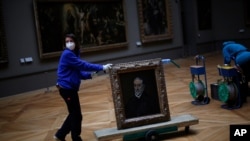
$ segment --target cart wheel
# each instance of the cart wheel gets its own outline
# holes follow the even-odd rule
[[[189,133],[189,126],[185,126],[185,133]]]
[[[146,132],[145,136],[145,140],[148,141],[159,141],[159,136],[157,132],[153,130],[150,130]]]

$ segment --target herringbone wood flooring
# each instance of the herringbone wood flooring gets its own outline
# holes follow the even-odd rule
[[[215,53],[205,54],[206,62],[207,81],[208,87],[208,93],[211,99],[209,104],[201,106],[196,106],[191,104],[192,98],[189,91],[189,82],[191,82],[190,65],[196,64],[192,57],[185,58],[174,60],[182,67],[178,68],[171,64],[164,64],[168,99],[171,116],[175,116],[185,114],[191,114],[199,118],[199,124],[190,126],[190,133],[185,135],[182,129],[176,133],[164,135],[164,140],[181,141],[229,141],[229,124],[250,124],[250,100],[248,96],[248,101],[241,109],[228,110],[221,108],[222,103],[220,101],[212,99],[210,95],[210,84],[215,82],[221,78],[218,74],[217,65],[222,63],[222,58],[220,53],[216,52]],[[56,88],[52,85],[49,92],[44,92],[48,89],[43,89],[19,94],[14,96],[6,97],[0,99],[0,141],[53,141],[53,136],[64,120],[67,114],[67,109]],[[81,136],[86,141],[97,141],[92,131],[105,128],[116,127],[116,123],[110,82],[108,74],[104,74],[91,80],[84,81],[79,92],[83,115],[82,132]],[[69,141],[71,140],[70,135],[65,138]]]

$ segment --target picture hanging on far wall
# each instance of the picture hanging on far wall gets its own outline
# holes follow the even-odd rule
[[[6,64],[8,61],[8,56],[7,52],[6,39],[4,28],[3,18],[2,7],[2,0],[0,3],[0,11],[1,9],[0,14],[0,66],[1,68],[2,64]]]
[[[112,93],[116,118],[117,126],[118,129],[123,129],[152,124],[171,120],[170,119],[170,114],[167,95],[163,66],[160,57],[155,59],[145,60],[123,63],[118,64],[114,64],[109,72],[111,83]]]
[[[172,27],[172,20],[171,9],[170,0],[137,0],[139,21],[140,33],[141,42],[144,43],[166,40],[172,39],[173,34]]]
[[[59,56],[64,47],[63,43],[64,39],[64,35],[68,33],[74,33],[78,38],[81,48],[81,52],[93,52],[103,50],[125,47],[127,46],[126,23],[126,16],[124,12],[124,0],[57,0],[34,0],[33,5],[34,5],[34,9],[36,24],[38,44],[39,48],[40,58],[49,58]]]

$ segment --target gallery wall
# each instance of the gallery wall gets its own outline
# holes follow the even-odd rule
[[[214,46],[219,41],[231,39],[244,39],[244,43],[248,43],[249,32],[249,28],[245,26],[243,7],[243,0],[211,0],[212,29],[206,30],[198,30],[197,17],[196,0],[190,0],[191,2],[187,5],[181,5],[186,0],[169,0],[170,4],[171,21],[173,32],[171,40],[168,40],[143,44],[137,47],[136,43],[141,41],[140,33],[140,29],[137,0],[125,0],[123,4],[126,26],[127,42],[127,46],[122,48],[95,51],[82,54],[82,58],[91,62],[104,64],[109,62],[114,63],[124,62],[158,57],[175,59],[189,55],[193,55],[192,52],[199,53],[197,50],[211,51],[215,50]],[[33,0],[2,0],[2,10],[6,41],[7,48],[8,62],[6,66],[1,66],[0,73],[0,97],[3,97],[37,89],[46,89],[54,85],[56,81],[56,71],[59,57],[41,59],[39,52],[39,40],[37,37],[37,30],[35,14],[33,4]],[[20,59],[24,58],[32,58],[32,63],[20,63]],[[183,24],[188,24],[193,25],[185,32],[183,29]],[[191,44],[187,45],[184,41],[188,36],[192,36],[190,40]],[[193,17],[189,20],[183,21],[182,17],[184,13],[186,17]],[[185,54],[186,49],[192,53]],[[245,32],[239,32],[242,28]],[[185,7],[185,11],[183,14],[183,7]],[[198,48],[201,44],[202,48]]]

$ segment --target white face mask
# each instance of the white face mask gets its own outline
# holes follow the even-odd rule
[[[74,50],[75,46],[75,43],[73,42],[67,42],[66,44],[66,48],[71,49],[69,50]]]

